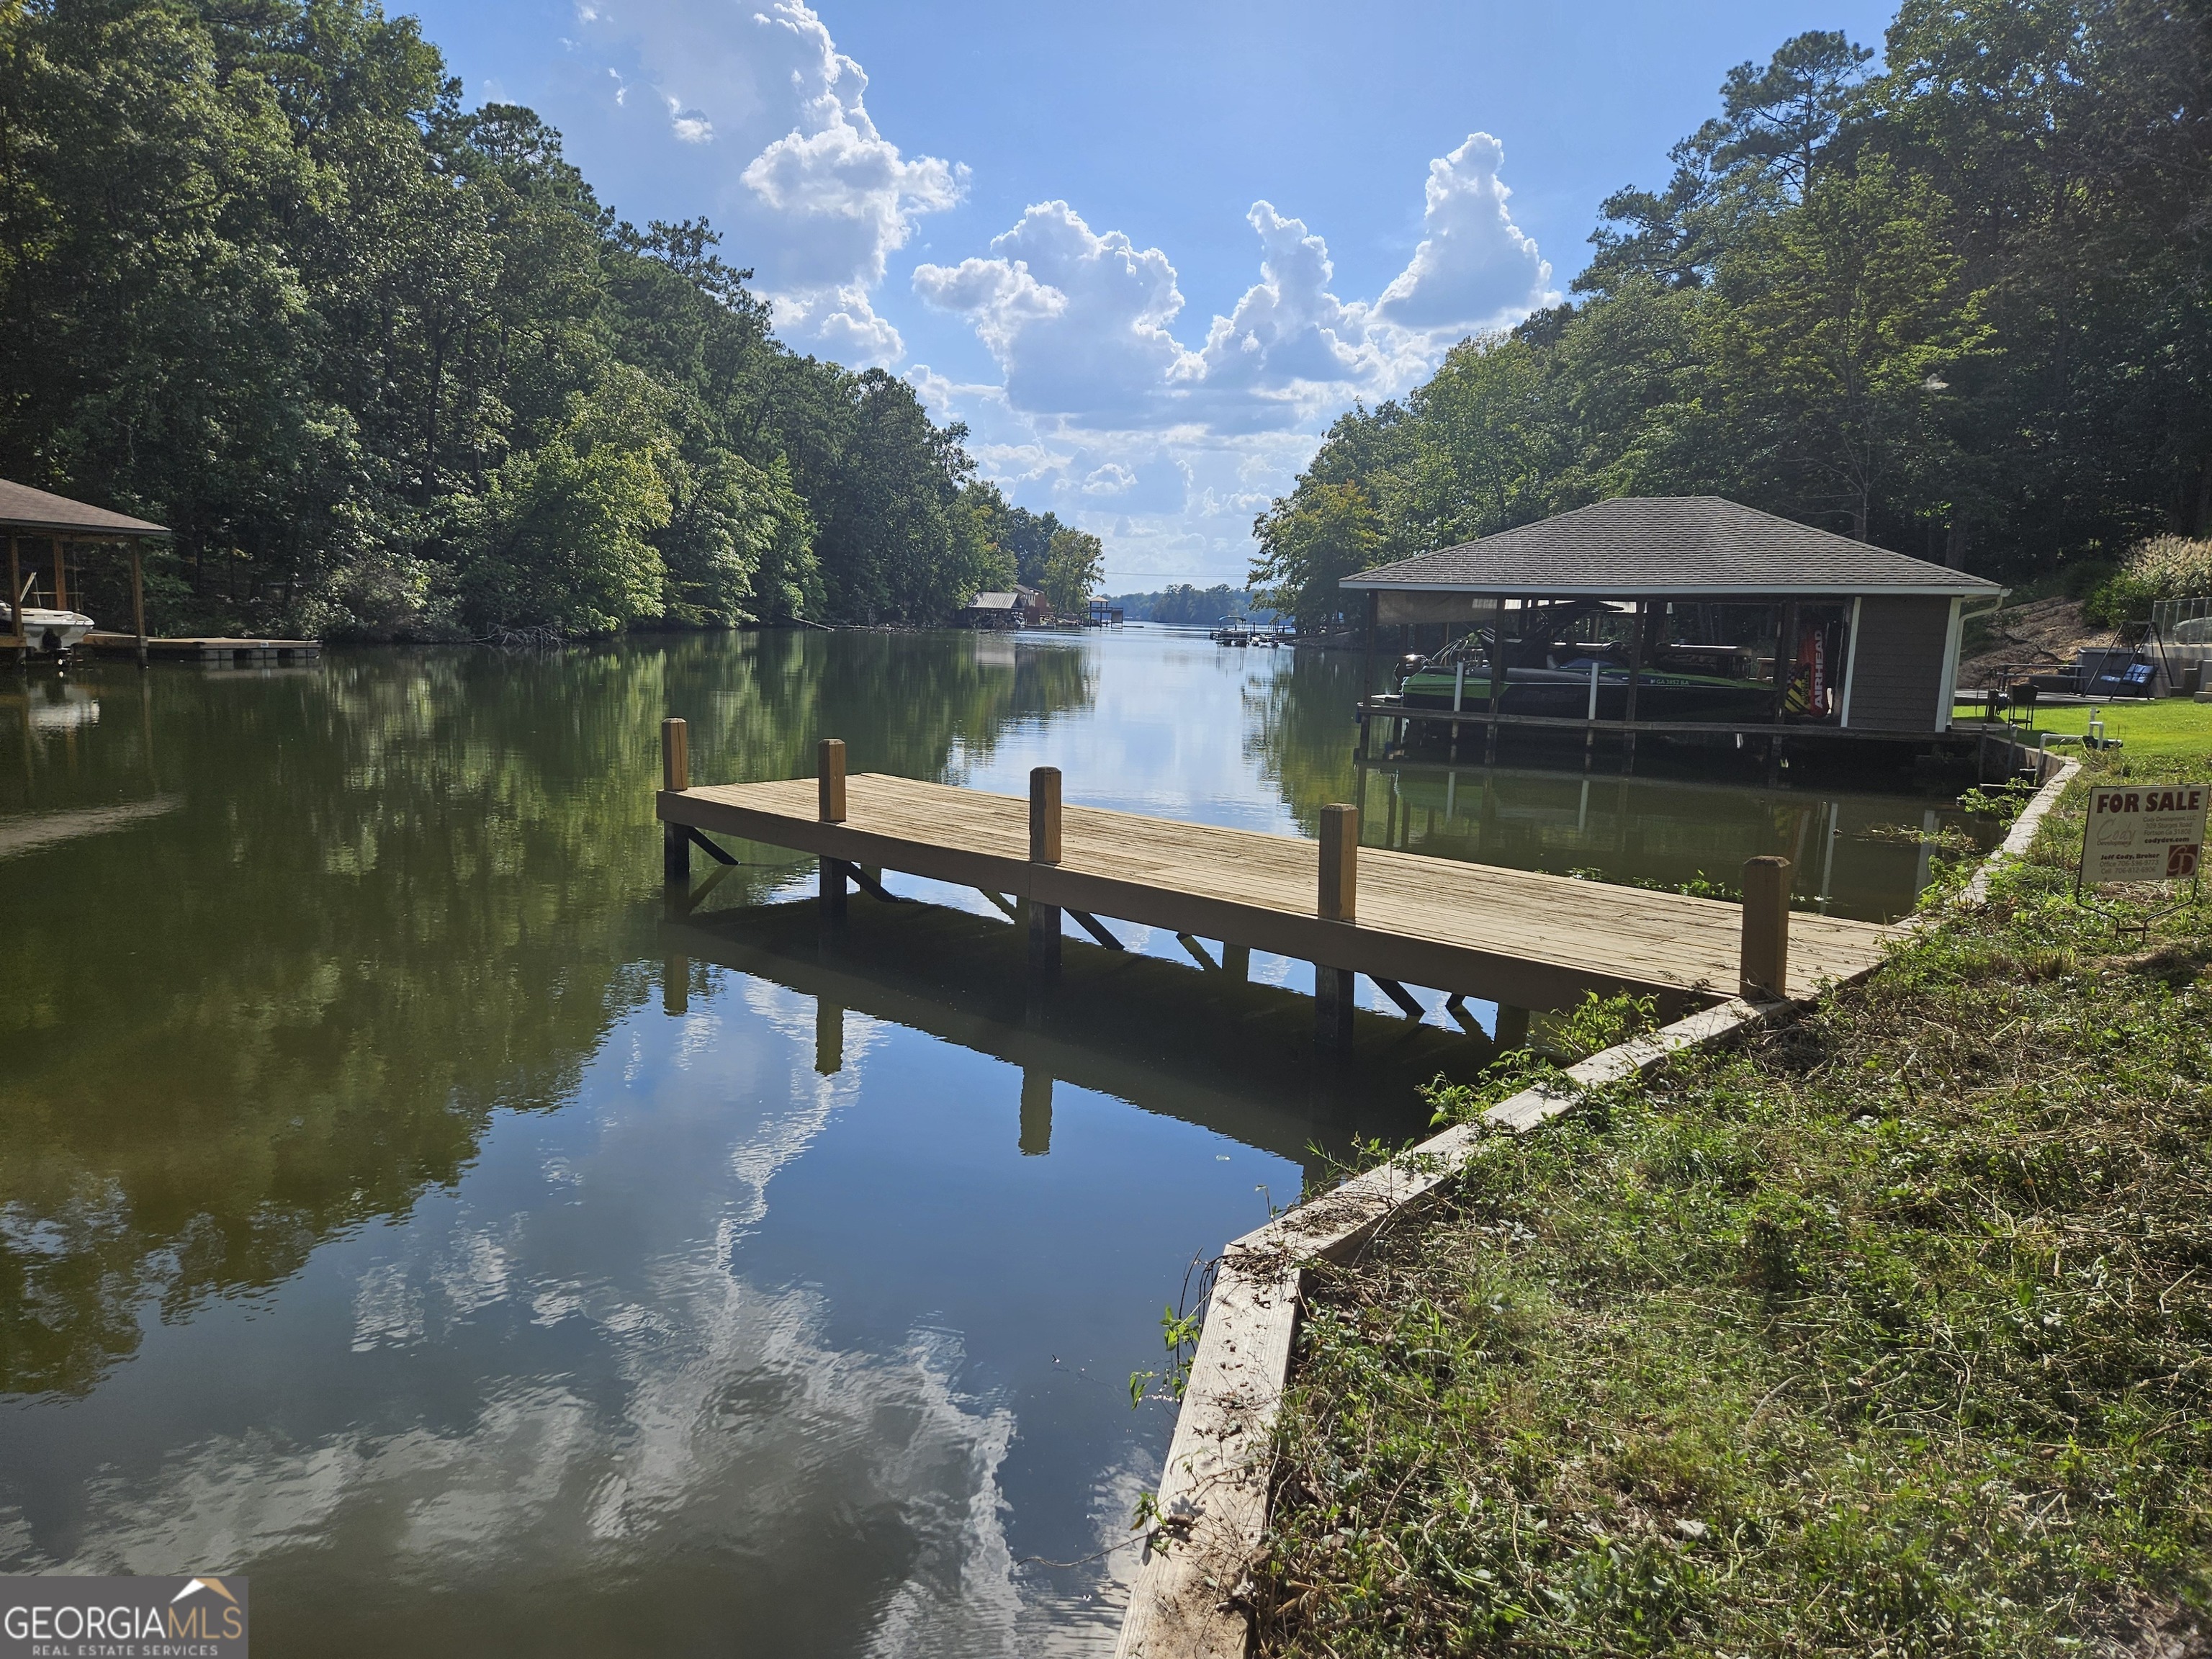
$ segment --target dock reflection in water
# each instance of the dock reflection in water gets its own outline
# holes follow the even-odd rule
[[[1316,1148],[1420,1130],[1417,1081],[1480,1066],[1485,1044],[1380,1015],[1362,1023],[1358,1064],[1330,1076],[1310,1066],[1303,965],[1255,957],[1249,984],[1195,969],[1173,939],[1133,931],[1127,959],[1070,944],[1064,997],[1029,1008],[1018,933],[977,895],[903,884],[948,908],[860,902],[825,952],[799,860],[753,848],[693,913],[668,919],[650,805],[661,715],[687,715],[699,775],[726,781],[804,775],[818,735],[844,736],[858,767],[1018,793],[1032,764],[1064,767],[1070,800],[1291,834],[1353,789],[1347,663],[1135,632],[1077,641],[858,635],[684,638],[554,655],[360,650],[290,675],[97,666],[60,696],[34,682],[16,714],[21,761],[0,764],[0,1012],[9,1057],[0,1101],[0,1571],[251,1572],[263,1644],[274,1654],[1050,1653],[1110,1647],[1135,1495],[1156,1481],[1170,1415],[1128,1408],[1128,1374],[1162,1364],[1158,1319],[1192,1262],[1292,1199]],[[1468,779],[1438,780],[1436,823],[1407,772],[1395,833],[1431,849],[1601,863],[1496,824],[1561,818],[1555,781],[1497,783],[1497,811],[1468,817]],[[1910,903],[1911,849],[1879,846],[1892,887],[1865,903]],[[1786,816],[1746,811],[1744,836],[1790,834]]]

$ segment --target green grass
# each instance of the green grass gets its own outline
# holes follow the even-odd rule
[[[1869,982],[1731,1053],[1702,1054],[1601,1094],[1540,1133],[1486,1139],[1446,1208],[1390,1235],[1355,1266],[1318,1269],[1281,1425],[1273,1529],[1254,1604],[1265,1654],[2008,1655],[2203,1650],[2177,1636],[2212,1605],[2212,986],[2203,917],[2174,916],[2138,943],[2069,899],[2081,820],[2062,807],[2029,862],[1997,879],[1991,904],[1931,930]],[[2118,775],[2162,775],[2135,748],[2100,761]],[[1441,1090],[1446,1114],[1471,1114],[1478,1094]]]
[[[2199,704],[2188,698],[2169,698],[2144,702],[2102,705],[2099,708],[2107,736],[2121,738],[2127,752],[2166,757],[2185,757],[2212,764],[2212,704]],[[2086,707],[2039,707],[2035,711],[2034,731],[2078,737],[2087,733],[2091,708]],[[1981,706],[1960,703],[1954,718],[1966,720],[1981,718]]]

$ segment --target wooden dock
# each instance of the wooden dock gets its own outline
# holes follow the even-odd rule
[[[319,641],[210,637],[149,638],[143,641],[143,650],[147,659],[198,662],[211,665],[240,666],[313,663],[319,659]],[[86,635],[77,648],[94,657],[137,657],[142,643],[135,635],[95,630]]]
[[[1786,911],[1787,861],[1754,860],[1746,871],[1753,907],[1357,846],[1355,809],[1326,808],[1322,842],[1060,804],[1058,772],[1040,768],[1030,801],[880,775],[843,775],[842,744],[829,745],[820,778],[691,787],[682,731],[674,732],[655,811],[666,830],[669,879],[688,879],[688,848],[715,833],[787,848],[821,858],[824,907],[836,911],[860,871],[880,868],[976,888],[1029,904],[1033,950],[1044,972],[1055,969],[1062,912],[1107,945],[1104,917],[1316,963],[1325,1025],[1348,1030],[1352,974],[1365,974],[1411,1014],[1406,985],[1535,1011],[1573,1006],[1587,993],[1654,994],[1668,1013],[1755,990],[1802,997],[1879,962],[1892,930],[1874,924]]]

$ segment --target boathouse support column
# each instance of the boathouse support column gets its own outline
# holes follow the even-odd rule
[[[133,626],[137,664],[143,670],[148,666],[149,659],[148,639],[145,623],[143,575],[143,553],[140,544],[132,543],[130,551]]]
[[[69,610],[64,542],[61,537],[52,538],[54,582],[54,609],[63,611]]]
[[[20,544],[17,538],[10,536],[8,540],[9,581],[9,603],[14,621],[14,645],[18,669],[25,669],[27,665],[27,640],[22,613],[24,603],[20,563]]]
[[[1061,860],[1062,775],[1058,768],[1039,767],[1031,770],[1030,782],[1030,859],[1032,863],[1056,866]],[[1032,980],[1048,984],[1057,979],[1060,969],[1062,932],[1060,908],[1031,899],[1028,902],[1029,963]]]
[[[1742,867],[1743,896],[1739,994],[1747,1000],[1765,1000],[1786,996],[1791,862],[1785,857],[1769,855],[1749,859]]]
[[[825,823],[843,823],[847,818],[846,750],[842,739],[823,738],[817,744],[818,819]],[[819,905],[824,918],[842,921],[847,912],[848,881],[845,860],[824,857],[819,860]]]
[[[1632,768],[1636,745],[1635,723],[1637,719],[1639,685],[1647,646],[1654,601],[1641,599],[1637,604],[1631,647],[1631,659],[1623,711],[1625,768]]]
[[[1505,673],[1504,657],[1505,595],[1493,596],[1493,620],[1487,702],[1488,720],[1486,732],[1485,765],[1496,764],[1498,740],[1498,718],[1500,712]]]
[[[1357,917],[1357,862],[1359,817],[1358,807],[1341,804],[1324,805],[1321,813],[1316,915],[1322,920],[1354,927]],[[1346,1053],[1351,1046],[1356,983],[1355,971],[1317,960],[1316,967],[1316,1041],[1324,1050]]]
[[[662,720],[663,790],[671,793],[684,793],[689,789],[688,730],[686,720],[672,716]],[[689,885],[690,830],[685,826],[664,821],[664,882],[672,885]],[[144,647],[142,635],[140,647],[143,664]]]

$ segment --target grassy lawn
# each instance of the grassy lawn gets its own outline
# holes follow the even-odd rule
[[[1265,1654],[2182,1655],[2208,1650],[2195,1628],[2212,1600],[2212,940],[2201,915],[2168,918],[2139,942],[2069,900],[2079,810],[2054,812],[2032,860],[1998,878],[1989,906],[1946,920],[1873,977],[1785,1027],[1602,1093],[1539,1133],[1487,1139],[1446,1207],[1385,1237],[1364,1262],[1318,1272],[1279,1437],[1276,1510],[1255,1607]],[[2147,740],[2096,763],[2112,776],[2202,775],[2212,741],[2212,708],[2163,704],[2122,711]],[[1441,1090],[1443,1115],[1471,1115],[1480,1093]]]
[[[2212,704],[2199,704],[2188,698],[2170,698],[2145,702],[2103,705],[2100,709],[2107,736],[2122,738],[2126,752],[2162,757],[2186,755],[2198,759],[2212,755]],[[2090,707],[2038,707],[2033,730],[2079,737],[2087,731]],[[1958,704],[1954,717],[1962,720],[1981,718],[1979,705]]]

